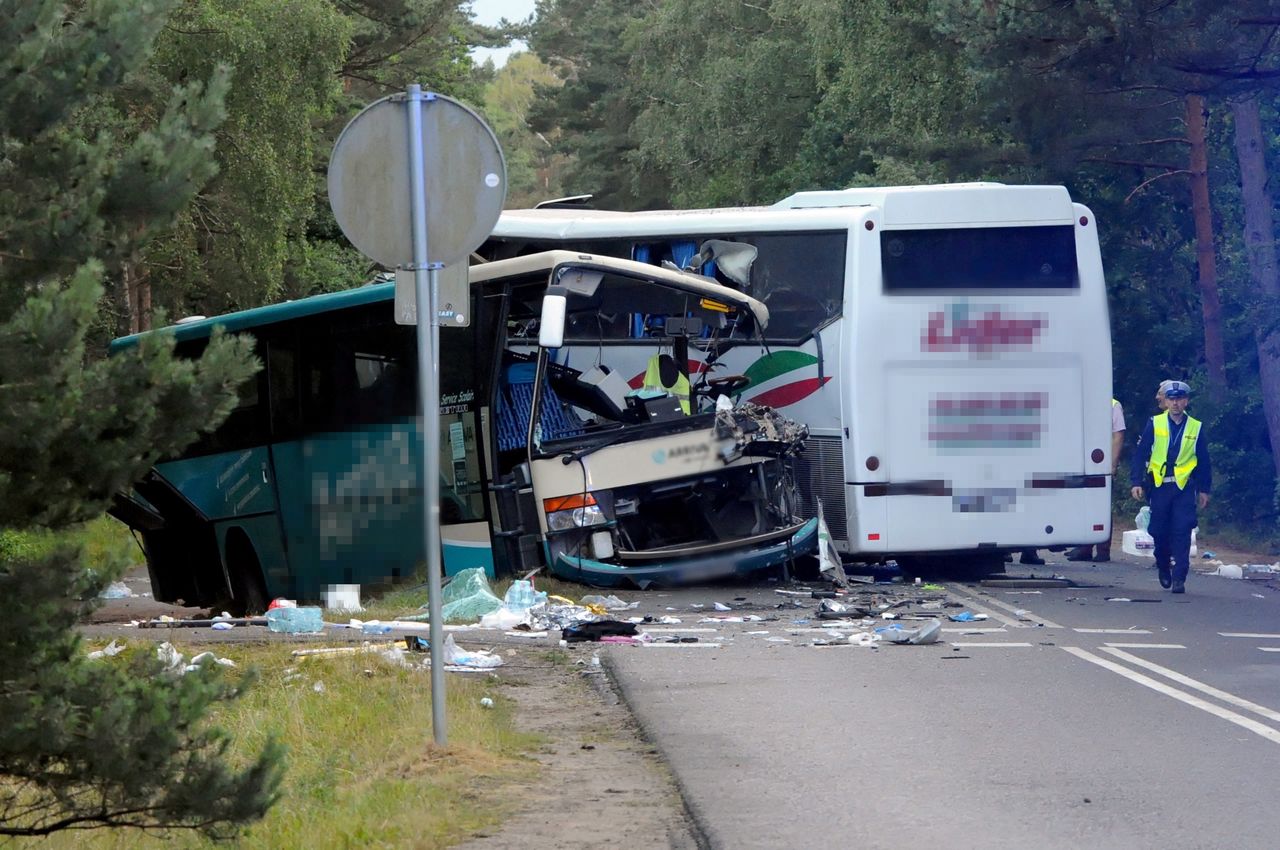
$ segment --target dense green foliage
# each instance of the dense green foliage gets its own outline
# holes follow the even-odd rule
[[[1271,443],[1280,436],[1280,418],[1266,412],[1280,409],[1280,390],[1258,365],[1277,352],[1271,339],[1280,317],[1265,271],[1245,248],[1247,188],[1237,161],[1235,108],[1250,97],[1261,101],[1264,127],[1275,127],[1280,73],[1280,4],[1264,0],[1237,3],[1055,0],[1030,6],[994,0],[788,0],[725,4],[696,0],[667,0],[643,6],[620,6],[613,0],[541,0],[530,44],[564,82],[530,107],[536,128],[557,128],[566,165],[565,192],[596,194],[601,206],[619,208],[770,203],[796,190],[964,180],[1061,183],[1094,210],[1103,238],[1111,305],[1116,395],[1125,405],[1132,430],[1154,411],[1154,387],[1167,376],[1190,379],[1199,391],[1191,412],[1211,423],[1218,463],[1217,496],[1204,519],[1209,524],[1232,524],[1263,539],[1277,535],[1276,476]],[[1192,207],[1186,96],[1202,96],[1208,118],[1208,179],[1225,365],[1220,382],[1209,384],[1201,290]],[[1280,153],[1280,137],[1264,138],[1269,157]],[[1254,232],[1253,243],[1269,244],[1268,234]]]
[[[111,361],[91,356],[88,345],[104,288],[152,237],[165,232],[216,171],[211,155],[228,85],[226,68],[212,68],[171,88],[145,117],[128,108],[130,91],[169,12],[169,3],[108,0],[78,6],[0,1],[0,44],[11,72],[0,78],[0,598],[6,602],[0,625],[0,835],[38,835],[61,829],[112,825],[196,827],[212,834],[230,834],[271,805],[280,776],[280,749],[271,743],[241,765],[227,763],[225,736],[201,720],[215,702],[234,698],[245,685],[211,673],[177,677],[150,653],[133,657],[127,665],[101,665],[86,658],[73,626],[121,564],[86,569],[79,547],[53,535],[101,515],[114,493],[141,475],[161,454],[174,451],[227,416],[237,388],[257,367],[244,344],[216,339],[199,362],[174,362],[171,340],[155,339]]]

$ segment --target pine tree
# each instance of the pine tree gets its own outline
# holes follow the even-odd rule
[[[213,174],[211,152],[228,82],[227,72],[176,89],[151,125],[139,130],[114,97],[147,57],[173,3],[148,0],[94,0],[63,6],[49,0],[0,0],[0,204],[0,537],[31,529],[65,530],[101,514],[113,496],[164,454],[174,452],[230,413],[236,388],[258,368],[244,344],[220,337],[198,363],[174,360],[171,340],[157,335],[123,356],[104,360],[89,342],[107,281],[147,239],[163,231]],[[233,834],[238,825],[261,816],[274,800],[280,779],[280,752],[275,742],[237,768],[226,761],[229,739],[202,719],[211,705],[242,692],[247,680],[225,681],[214,671],[174,677],[150,651],[111,663],[87,660],[73,626],[113,573],[87,570],[75,548],[60,544],[47,553],[29,549],[0,554],[0,835],[41,835],[63,829],[113,826],[197,828],[217,837]]]

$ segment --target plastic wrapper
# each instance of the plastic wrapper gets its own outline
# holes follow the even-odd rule
[[[488,613],[502,607],[503,602],[492,593],[484,569],[478,567],[457,572],[441,594],[443,621],[475,622]]]

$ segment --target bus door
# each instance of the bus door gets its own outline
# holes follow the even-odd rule
[[[472,323],[464,327],[450,326],[440,328],[440,421],[440,529],[444,574],[452,575],[464,569],[482,568],[490,578],[496,575],[487,497],[488,473],[483,446],[487,423],[486,387],[489,383],[477,365],[487,360],[478,349],[491,335],[479,334],[474,309]]]

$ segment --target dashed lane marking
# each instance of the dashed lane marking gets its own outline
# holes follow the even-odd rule
[[[1280,647],[1257,647],[1260,651],[1267,652],[1280,652]]]
[[[1224,637],[1256,639],[1280,639],[1280,634],[1264,633],[1230,633],[1220,632],[1219,635]]]
[[[1040,624],[1047,628],[1061,629],[1065,627],[1052,621],[991,597],[978,597],[950,583],[947,588],[954,594],[965,597],[971,601],[973,606],[980,608],[982,603],[995,606],[1011,613],[1016,617],[1021,616],[1018,612],[1024,612],[1032,622],[1026,622],[1011,618],[994,611],[987,611],[991,616],[1008,625],[1020,628],[1028,627],[1033,624]]]
[[[1254,720],[1172,687],[1152,678],[1129,669],[1078,647],[1061,647],[1068,653],[1126,678],[1162,694],[1211,714],[1246,729],[1274,743],[1280,744],[1280,731]],[[1139,662],[1142,660],[1117,650],[1110,650],[1115,654],[1128,657]]]
[[[951,628],[943,627],[942,632],[946,633],[975,634],[983,634],[1008,633],[1007,628]]]
[[[950,646],[958,648],[994,648],[998,647],[1031,648],[1033,644],[1025,642],[947,642]]]
[[[1136,635],[1151,634],[1151,630],[1139,629],[1120,629],[1098,628],[1074,628],[1073,631],[1086,634],[1115,634]]]
[[[1118,648],[1141,649],[1185,649],[1185,645],[1175,644],[1153,643],[1135,643],[1113,642],[1106,642],[1103,646]]]
[[[1280,721],[1280,713],[1265,706],[1257,704],[1193,679],[1175,671],[1115,648],[1103,647],[1103,651],[1163,676],[1181,684],[1199,691],[1227,703],[1275,721]]]

